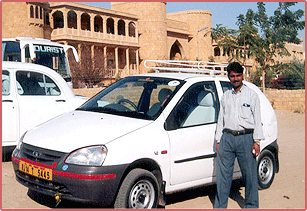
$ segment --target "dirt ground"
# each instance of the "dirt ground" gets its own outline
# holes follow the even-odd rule
[[[292,113],[287,111],[277,110],[276,113],[278,121],[278,139],[279,151],[280,171],[275,177],[273,184],[268,190],[259,190],[260,208],[289,209],[305,209],[305,119],[305,114]],[[54,206],[54,199],[42,196],[35,193],[28,193],[28,189],[19,184],[15,179],[11,162],[2,162],[2,204],[1,208],[5,209],[12,208],[49,208]],[[188,209],[192,208],[199,209],[213,209],[212,201],[214,197],[215,189],[214,185],[173,194],[166,197],[167,204],[165,209]],[[244,200],[244,188],[237,185],[233,189],[231,198],[229,200],[228,208],[232,208],[237,209],[241,207]],[[77,203],[61,202],[59,207],[64,208],[95,208],[94,206],[84,205]]]

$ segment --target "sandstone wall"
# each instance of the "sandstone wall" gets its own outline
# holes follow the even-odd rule
[[[274,109],[279,110],[286,110],[294,112],[303,113],[305,113],[305,90],[278,90],[268,89],[267,91],[266,89],[266,94]]]

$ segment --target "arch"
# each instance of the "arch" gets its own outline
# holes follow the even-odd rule
[[[128,26],[129,30],[129,37],[136,37],[136,30],[135,23],[134,22],[130,22]]]
[[[57,11],[51,16],[53,16],[54,24],[54,29],[60,28],[64,28],[64,24],[63,13],[61,11]]]
[[[118,35],[124,35],[124,37],[126,33],[125,32],[125,23],[122,19],[118,21]]]
[[[90,17],[87,13],[83,13],[81,16],[81,30],[86,30],[90,31],[91,30],[90,27]]]
[[[219,47],[215,47],[214,50],[214,56],[220,56],[221,55],[220,48]]]
[[[34,18],[34,9],[32,5],[30,7],[30,18]]]
[[[38,6],[36,6],[35,9],[35,18],[39,18]]]
[[[96,17],[95,15],[94,22],[94,31],[97,32],[101,32],[102,34],[103,30],[103,20],[101,16],[97,15]]]
[[[69,11],[67,14],[67,18],[68,28],[72,28],[77,29],[77,14],[73,11]]]
[[[108,18],[107,21],[107,33],[110,34],[114,34],[114,20],[112,18]]]
[[[176,40],[172,46],[170,52],[170,59],[173,60],[182,60],[183,56],[182,55],[182,47],[178,40]]]

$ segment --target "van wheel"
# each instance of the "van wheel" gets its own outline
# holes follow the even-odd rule
[[[258,159],[258,183],[259,189],[266,189],[270,187],[273,181],[275,174],[276,169],[276,165],[273,153],[272,152],[268,150],[264,150],[260,155]]]
[[[158,200],[158,182],[155,176],[150,172],[146,170],[140,169],[135,169],[128,173],[128,174],[124,180],[119,190],[117,197],[115,201],[114,208],[127,208],[142,209],[146,209],[157,208]]]

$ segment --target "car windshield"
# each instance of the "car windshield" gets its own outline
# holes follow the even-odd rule
[[[76,110],[80,110],[96,112],[112,114],[143,119],[153,120],[159,116],[170,100],[183,84],[183,81],[174,79],[154,77],[133,76],[122,79],[102,91],[78,109]]]

